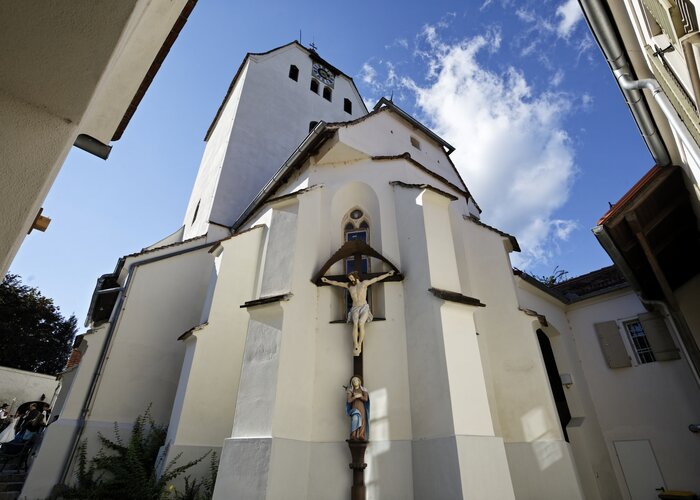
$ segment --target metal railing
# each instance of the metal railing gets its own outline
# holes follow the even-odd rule
[[[677,47],[679,37],[683,36],[684,32],[683,24],[677,4],[671,0],[641,0],[644,6],[651,15],[662,30],[669,38],[673,45]]]
[[[684,88],[669,69],[665,65],[659,56],[655,55],[654,49],[649,46],[645,46],[652,70],[659,84],[683,122],[686,126],[697,143],[700,144],[700,121],[694,104],[687,94]]]

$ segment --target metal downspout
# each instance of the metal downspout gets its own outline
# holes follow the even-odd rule
[[[686,147],[687,151],[691,154],[696,162],[700,164],[700,150],[687,128],[661,88],[657,80],[653,79],[648,79],[632,80],[630,76],[621,70],[614,70],[615,76],[621,88],[632,90],[640,90],[644,89],[649,90],[665,116],[669,122],[673,131],[677,134]]]
[[[645,304],[653,305],[662,309],[665,314],[669,317],[676,331],[677,341],[680,349],[685,355],[696,383],[700,386],[700,376],[698,372],[700,365],[697,364],[698,358],[691,353],[687,346],[688,337],[692,338],[692,333],[684,317],[675,310],[662,301],[652,300],[647,300],[640,296],[641,301]]]
[[[619,83],[623,94],[646,143],[657,165],[666,167],[672,163],[667,149],[661,138],[657,127],[640,91],[644,86],[637,86],[630,76],[634,74],[621,43],[616,29],[610,20],[607,10],[601,0],[579,0],[583,12],[600,47]],[[670,104],[662,92],[658,92],[663,97],[670,108]],[[660,103],[665,114],[669,111]],[[672,113],[677,118],[675,111],[671,108]],[[645,83],[650,80],[641,80]],[[660,98],[656,98],[658,103]]]
[[[101,377],[104,370],[108,354],[125,297],[132,280],[132,274],[137,267],[154,262],[212,246],[214,242],[209,242],[200,245],[133,263],[129,266],[125,285],[121,287],[121,291],[110,318],[108,330],[103,346],[100,353],[96,368],[92,375],[89,387],[80,414],[76,428],[69,447],[69,451],[64,458],[59,485],[65,484],[70,470],[86,424],[87,417],[90,413]]]

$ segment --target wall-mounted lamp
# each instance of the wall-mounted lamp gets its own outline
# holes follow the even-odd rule
[[[562,385],[566,387],[567,389],[570,388],[573,384],[573,382],[571,374],[566,373],[562,373],[561,375],[560,373],[560,378]]]

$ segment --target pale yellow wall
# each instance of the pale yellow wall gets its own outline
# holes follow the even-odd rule
[[[198,324],[208,285],[213,258],[208,252],[208,247],[167,259],[137,266],[132,270],[122,311],[118,319],[111,348],[90,416],[92,420],[130,422],[151,403],[151,413],[157,422],[168,423],[184,353],[184,346],[176,340],[180,334]]]

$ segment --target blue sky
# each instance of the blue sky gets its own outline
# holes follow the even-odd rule
[[[246,51],[261,52],[297,39],[301,30],[303,44],[315,43],[320,55],[352,77],[368,104],[393,93],[394,101],[436,131],[457,148],[452,157],[483,211],[482,220],[516,235],[524,250],[513,263],[535,274],[550,274],[556,265],[575,276],[611,264],[590,231],[597,219],[654,164],[604,59],[584,23],[576,0],[506,0],[407,2],[301,2],[267,1],[263,3],[208,0],[199,2],[124,134],[106,162],[73,148],[43,207],[52,222],[46,233],[30,233],[9,270],[53,299],[65,314],[75,313],[83,322],[97,276],[112,271],[119,256],[142,249],[180,227],[204,147],[203,137]]]

